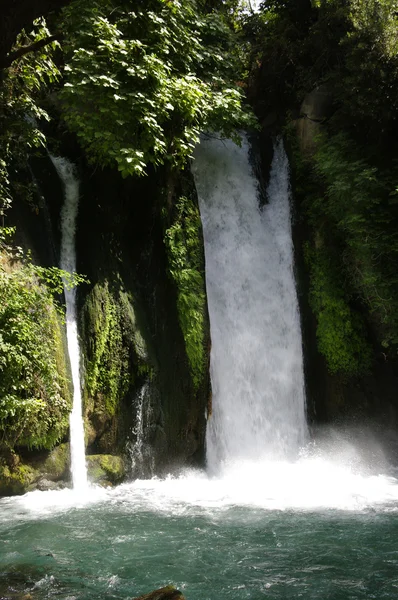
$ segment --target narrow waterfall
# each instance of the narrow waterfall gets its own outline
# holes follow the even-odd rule
[[[150,428],[150,422],[152,408],[150,399],[151,387],[149,379],[143,385],[137,394],[135,402],[136,410],[135,426],[132,431],[133,437],[133,441],[129,445],[129,451],[131,463],[131,471],[133,476],[137,478],[143,478],[153,476],[154,466],[154,459],[152,447],[147,439]]]
[[[281,141],[276,141],[268,191],[268,203],[260,209],[257,182],[250,167],[248,142],[243,138],[241,149],[230,140],[204,139],[196,150],[193,170],[197,188],[204,234],[206,265],[206,277],[212,341],[211,362],[211,376],[213,392],[213,415],[208,419],[207,442],[208,468],[215,470],[242,460],[278,460],[295,458],[307,435],[300,322],[293,270],[288,160]]]
[[[73,406],[70,416],[70,437],[72,482],[74,490],[83,491],[87,486],[87,472],[85,458],[84,428],[82,414],[82,404],[80,374],[80,356],[77,326],[76,303],[76,289],[64,286],[66,309],[66,320],[67,342],[71,368],[73,388]],[[76,272],[76,257],[75,242],[76,220],[78,210],[79,192],[79,182],[76,176],[74,165],[65,158],[50,156],[51,159],[64,186],[64,203],[61,214],[61,241],[60,268],[69,273]]]

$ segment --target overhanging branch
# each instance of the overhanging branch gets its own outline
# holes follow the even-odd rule
[[[3,60],[0,64],[1,69],[7,68],[17,59],[27,54],[38,50],[44,47],[53,42],[61,39],[61,35],[52,35],[37,41],[29,45],[21,47],[9,53]]]

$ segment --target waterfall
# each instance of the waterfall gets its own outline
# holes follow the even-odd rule
[[[152,408],[151,403],[151,388],[150,381],[146,381],[138,392],[135,401],[136,410],[135,421],[135,426],[132,431],[134,441],[128,445],[131,462],[131,472],[134,477],[142,478],[153,475],[154,467],[154,458],[151,444],[147,440],[150,429],[150,424]]]
[[[87,472],[85,458],[85,447],[80,376],[80,356],[77,326],[76,301],[76,289],[64,285],[66,309],[66,326],[68,350],[71,368],[73,388],[73,405],[70,417],[70,437],[72,482],[74,490],[83,491],[87,488]],[[76,177],[74,165],[64,158],[56,157],[49,155],[64,186],[64,203],[61,214],[61,239],[60,268],[69,273],[76,272],[76,257],[75,242],[76,220],[78,210],[79,192],[79,183]]]
[[[193,169],[199,200],[204,235],[206,266],[206,279],[212,339],[211,364],[211,377],[213,392],[213,413],[208,420],[207,441],[207,459],[209,468],[215,470],[242,460],[281,460],[295,458],[307,435],[300,322],[293,268],[288,160],[281,141],[276,141],[267,195],[268,203],[261,209],[259,205],[258,186],[250,165],[248,142],[243,138],[241,148],[229,140],[203,139],[196,151]]]

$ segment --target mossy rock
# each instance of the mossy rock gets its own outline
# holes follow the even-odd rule
[[[118,283],[106,281],[102,284],[96,283],[86,298],[82,310],[82,331],[83,347],[86,369],[86,378],[85,398],[87,407],[86,414],[97,413],[103,414],[108,419],[114,416],[121,401],[127,392],[134,377],[130,362],[133,342],[136,336],[140,353],[144,353],[144,342],[142,336],[136,328],[134,310],[130,306],[127,295],[121,293]],[[134,335],[126,336],[131,328]]]
[[[95,483],[106,486],[107,485],[114,485],[122,482],[126,475],[126,468],[125,463],[122,457],[114,455],[108,455],[102,454],[100,455],[91,455],[86,457],[87,463],[88,475],[90,480]]]
[[[33,468],[27,465],[19,464],[13,467],[9,467],[4,461],[0,461],[0,496],[6,496],[21,495],[27,492],[32,484],[34,483],[38,476],[38,472]]]
[[[61,479],[69,479],[70,473],[70,449],[69,444],[65,443],[54,448],[44,462],[39,468],[41,474],[51,481],[57,481]]]

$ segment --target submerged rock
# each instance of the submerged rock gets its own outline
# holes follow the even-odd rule
[[[165,587],[161,588],[149,593],[133,599],[131,600],[186,600],[182,593],[173,586],[170,585]]]

